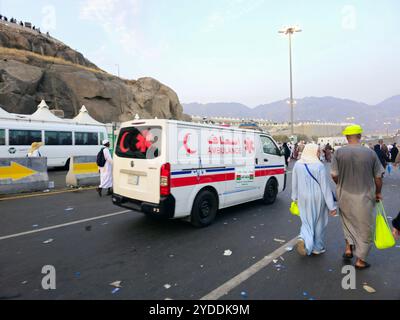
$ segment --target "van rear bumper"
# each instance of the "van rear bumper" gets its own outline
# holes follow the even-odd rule
[[[175,202],[176,204],[175,198],[171,195],[167,197],[162,197],[160,203],[158,204],[146,202],[141,201],[124,197],[117,194],[113,194],[112,199],[113,203],[118,206],[124,208],[141,212],[151,215],[155,217],[160,217],[170,219],[174,218],[175,212]]]

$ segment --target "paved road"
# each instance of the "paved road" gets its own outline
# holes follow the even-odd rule
[[[357,290],[344,291],[341,287],[343,262],[340,258],[344,249],[339,219],[334,217],[330,221],[328,236],[328,251],[324,256],[307,258],[285,250],[286,243],[296,237],[300,228],[299,220],[288,213],[290,189],[279,195],[278,201],[273,206],[264,206],[257,202],[223,210],[214,225],[205,229],[196,229],[184,221],[161,221],[149,219],[139,213],[126,211],[113,206],[109,198],[99,199],[93,190],[4,201],[0,201],[0,299],[200,299],[210,294],[221,299],[243,299],[242,292],[246,292],[247,299],[400,299],[400,283],[398,279],[400,260],[400,247],[384,251],[373,250],[370,257],[371,269],[357,273]],[[400,183],[400,171],[385,179],[385,203],[389,216],[394,216],[400,207],[399,187]],[[41,270],[44,265],[53,265],[57,272],[57,289],[53,291],[41,290]],[[215,290],[228,282],[232,289],[227,294],[217,295]],[[115,281],[122,281],[122,289],[113,295],[110,284]],[[283,254],[279,254],[275,263],[263,258],[270,255],[280,248]],[[377,290],[376,294],[368,294],[362,287],[365,282]],[[232,256],[223,256],[225,250],[232,250]],[[231,279],[240,274],[245,277],[236,281]],[[253,275],[248,277],[254,269],[261,269]],[[273,239],[287,241],[282,244]],[[54,240],[47,244],[42,243],[50,239]],[[113,213],[117,215],[101,217]]]

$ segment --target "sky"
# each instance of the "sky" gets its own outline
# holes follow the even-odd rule
[[[371,104],[376,104],[392,96],[400,94],[400,38],[399,34],[400,0],[274,0],[86,0],[52,1],[0,0],[0,13],[20,20],[29,21],[83,54],[102,69],[128,79],[136,79],[147,76],[155,78],[175,90],[183,103],[198,102],[239,102],[251,107],[287,98],[289,94],[289,51],[288,38],[278,33],[283,26],[298,25],[303,31],[295,35],[293,41],[293,70],[295,99],[310,96],[332,96],[351,99]]]

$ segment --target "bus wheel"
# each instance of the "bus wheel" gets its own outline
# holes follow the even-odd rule
[[[199,228],[206,227],[212,224],[216,216],[218,208],[218,201],[214,193],[208,190],[205,190],[198,194],[194,202],[192,211],[191,216],[191,221],[192,225]]]
[[[276,200],[278,193],[278,184],[276,180],[274,179],[270,179],[267,184],[265,189],[264,194],[263,200],[264,204],[269,205],[273,204]]]

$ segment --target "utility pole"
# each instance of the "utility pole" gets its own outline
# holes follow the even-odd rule
[[[292,36],[293,34],[298,32],[302,32],[302,30],[297,27],[288,27],[279,31],[279,33],[283,34],[288,35],[289,41],[289,56],[290,76],[290,100],[289,102],[291,110],[291,135],[294,136],[294,106],[295,104],[293,92],[293,74],[292,53]]]

